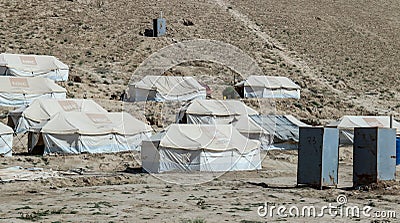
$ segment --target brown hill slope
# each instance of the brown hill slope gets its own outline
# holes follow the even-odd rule
[[[122,91],[126,86],[134,70],[144,59],[161,48],[177,41],[200,38],[218,40],[237,46],[256,59],[266,74],[287,76],[295,80],[304,88],[301,101],[277,101],[278,112],[293,113],[304,119],[333,119],[345,114],[384,114],[388,112],[397,112],[400,105],[396,100],[399,96],[397,75],[399,56],[399,2],[393,1],[376,2],[372,1],[353,1],[317,2],[305,0],[291,1],[243,1],[208,0],[198,1],[183,1],[179,0],[150,2],[142,0],[128,1],[75,0],[53,1],[41,1],[24,0],[20,1],[1,1],[0,6],[3,12],[0,16],[0,52],[47,54],[55,55],[71,66],[71,76],[81,76],[82,83],[71,81],[66,84],[70,97],[87,97],[95,99],[111,110],[119,110],[119,105],[108,100],[111,94]],[[233,72],[221,67],[208,64],[197,64],[190,66],[183,65],[173,71],[187,76],[193,73],[209,85],[222,84],[228,85]],[[160,38],[151,38],[143,36],[144,29],[151,28],[151,19],[157,17],[161,9],[168,21],[168,36]],[[185,18],[193,22],[194,26],[186,26],[182,23]],[[271,47],[271,42],[278,47]],[[215,97],[220,97],[218,90]]]

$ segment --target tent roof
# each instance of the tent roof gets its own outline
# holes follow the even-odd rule
[[[0,122],[0,135],[5,134],[10,134],[14,133],[13,129],[10,127]]]
[[[68,112],[79,112],[102,113],[106,113],[107,111],[95,102],[93,100],[79,99],[36,99],[22,112],[22,116],[37,122],[48,120],[52,116],[61,111]]]
[[[390,116],[344,116],[339,119],[339,120],[332,122],[327,125],[327,127],[333,127],[341,129],[353,129],[356,127],[390,127]],[[400,129],[400,123],[394,120],[393,121],[393,127],[398,129],[399,131]]]
[[[125,112],[119,113],[96,113],[74,112],[59,112],[50,119],[43,127],[41,131],[42,133],[57,134],[69,134],[92,135],[101,135],[113,133],[123,135],[134,135],[140,133],[149,132],[153,129],[148,125]]]
[[[245,80],[235,85],[235,86],[239,86],[260,87],[264,87],[270,89],[301,89],[301,87],[293,82],[293,81],[286,77],[272,76],[258,76],[252,75],[254,76],[250,76]]]
[[[281,141],[298,141],[299,135],[299,127],[310,126],[302,122],[291,115],[254,115],[250,116],[242,116],[235,125],[239,132],[246,133],[254,133],[261,134],[259,133],[273,134],[275,138]]]
[[[259,113],[242,102],[237,100],[202,100],[198,99],[191,102],[187,107],[186,112],[187,114],[208,115],[217,115],[221,116],[234,115],[255,115]]]
[[[160,143],[160,147],[189,150],[198,150],[221,151],[232,150],[234,149],[242,153],[245,153],[253,150],[259,148],[261,142],[254,140],[250,140],[242,135],[231,125],[204,125],[182,124],[173,124],[167,127],[161,139]]]
[[[175,95],[183,95],[201,91],[207,91],[204,87],[192,77],[172,76],[146,76],[140,81],[136,83],[130,83],[131,86],[142,89],[151,90],[155,90],[162,95],[174,96]]]
[[[38,77],[20,77],[0,76],[0,92],[9,93],[34,94],[57,93],[63,93],[67,90],[58,85],[52,80],[46,78]]]
[[[60,69],[65,70],[69,69],[67,65],[63,63],[54,56],[38,55],[32,55],[12,54],[2,53],[0,56],[0,66],[4,66],[12,69],[16,69],[21,71],[37,73],[46,73],[51,71]]]

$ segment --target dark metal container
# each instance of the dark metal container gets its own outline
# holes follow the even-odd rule
[[[301,127],[299,133],[298,169],[297,176],[297,183],[317,187],[321,189],[324,187],[337,186],[338,182],[338,170],[339,136],[339,130],[334,128],[312,127]]]
[[[396,129],[372,127],[366,128],[355,128],[354,131],[353,160],[353,186],[368,185],[366,184],[376,183],[380,181],[391,180],[395,180],[396,162]]]
[[[158,37],[162,36],[166,34],[166,19],[162,18],[157,18],[159,19],[153,19],[153,35],[154,37]]]

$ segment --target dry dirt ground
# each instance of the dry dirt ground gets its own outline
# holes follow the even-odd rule
[[[144,59],[164,47],[182,40],[205,39],[219,40],[238,47],[255,59],[266,74],[290,77],[302,87],[302,100],[275,101],[277,113],[292,114],[311,124],[320,124],[347,114],[398,114],[399,110],[399,52],[400,2],[391,0],[377,1],[368,0],[364,1],[258,0],[172,0],[168,1],[76,0],[45,1],[29,0],[0,0],[0,52],[46,54],[55,55],[71,67],[71,80],[63,84],[68,90],[68,96],[78,98],[92,98],[110,111],[125,110],[137,117],[160,126],[160,114],[154,114],[154,106],[162,110],[174,110],[160,105],[126,104],[110,100],[111,94],[117,94],[126,88],[130,79],[139,80],[133,73]],[[0,168],[19,165],[25,167],[35,166],[58,171],[81,169],[84,174],[31,182],[15,182],[0,185],[0,217],[3,222],[32,221],[62,222],[66,221],[117,222],[186,222],[202,219],[208,222],[263,222],[272,220],[258,217],[256,211],[258,206],[266,201],[278,204],[316,205],[320,206],[333,202],[338,194],[348,195],[350,205],[371,205],[377,210],[395,210],[400,215],[399,194],[399,184],[378,185],[369,191],[347,189],[351,184],[351,152],[349,148],[343,150],[340,168],[340,184],[338,189],[318,190],[307,188],[296,188],[296,152],[274,152],[267,155],[261,171],[230,173],[210,182],[194,186],[183,186],[167,183],[147,174],[133,173],[141,164],[134,158],[140,155],[135,153],[45,157],[27,156],[20,144],[14,157],[1,159]],[[221,91],[233,82],[233,72],[225,67],[208,63],[191,63],[178,66],[168,72],[181,75],[192,75],[214,88],[213,98],[221,98]],[[151,28],[151,19],[156,18],[161,10],[168,22],[168,34],[160,39],[143,36],[145,29]],[[271,221],[302,222],[347,222],[351,220],[366,222],[385,222],[380,219],[333,219],[326,217],[322,219],[308,219],[276,218]],[[179,174],[162,174],[164,178],[178,179]],[[183,19],[193,21],[193,26],[185,26]],[[2,118],[10,108],[2,108]],[[387,221],[398,222],[395,218]]]
[[[2,160],[0,167],[7,167],[11,165],[31,166],[62,171],[79,170],[80,175],[64,175],[60,173],[61,177],[27,182],[13,182],[0,185],[0,198],[3,202],[0,211],[0,221],[9,222],[35,221],[44,222],[171,222],[219,222],[223,221],[228,222],[347,222],[351,221],[370,222],[398,222],[398,219],[388,218],[354,218],[338,217],[334,218],[327,215],[321,218],[259,217],[257,213],[258,207],[266,202],[276,206],[285,205],[289,208],[295,204],[300,208],[307,205],[314,205],[317,209],[329,204],[336,205],[336,197],[342,194],[348,197],[348,206],[372,206],[373,211],[395,211],[400,214],[399,196],[400,192],[400,184],[393,182],[352,190],[352,151],[350,147],[340,148],[340,172],[338,188],[319,190],[306,187],[296,187],[297,151],[278,151],[264,152],[263,170],[257,171],[227,173],[221,176],[208,173],[198,174],[189,174],[173,173],[152,175],[143,173],[136,167],[140,167],[139,154],[134,153],[46,157],[18,156]],[[204,178],[211,181],[203,182]]]

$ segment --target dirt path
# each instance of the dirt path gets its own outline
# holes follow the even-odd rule
[[[215,3],[220,6],[224,10],[228,11],[233,17],[245,25],[250,31],[254,33],[263,40],[264,40],[268,47],[271,51],[279,56],[285,63],[296,66],[298,68],[302,71],[302,74],[316,81],[329,89],[333,92],[338,93],[342,92],[338,90],[329,85],[327,81],[323,79],[316,75],[314,71],[309,67],[305,61],[298,57],[296,52],[292,51],[288,51],[277,39],[275,39],[266,33],[262,31],[262,28],[254,22],[247,16],[239,11],[231,7],[226,1],[222,0],[214,0],[214,4]]]

